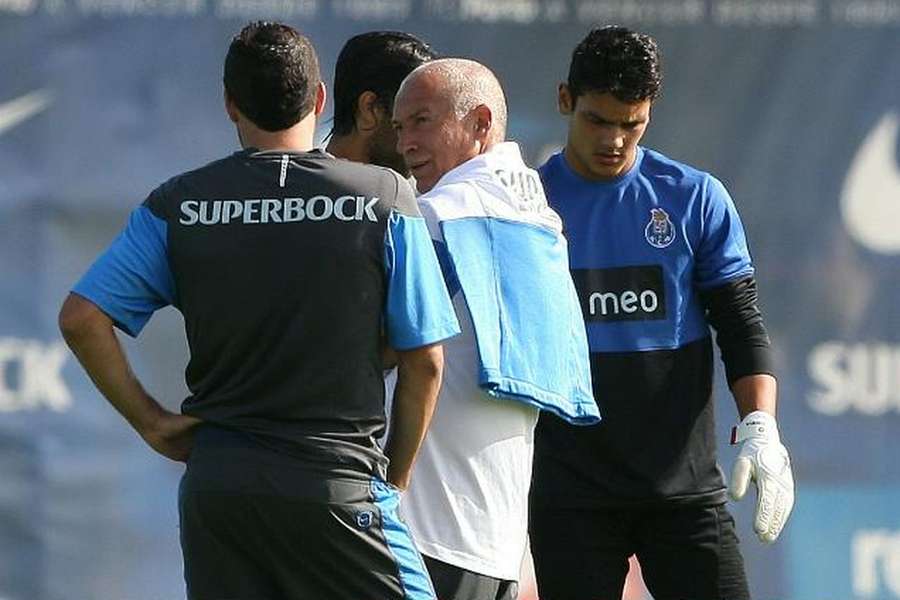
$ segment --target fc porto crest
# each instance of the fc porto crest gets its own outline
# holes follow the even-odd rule
[[[651,208],[651,218],[645,229],[645,238],[650,245],[656,248],[664,248],[670,245],[674,240],[676,236],[676,231],[674,225],[670,219],[668,214],[661,208]]]
[[[357,526],[361,529],[366,530],[372,525],[374,520],[374,516],[372,512],[367,510],[363,510],[356,514],[356,520]]]

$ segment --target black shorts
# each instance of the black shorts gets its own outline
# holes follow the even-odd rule
[[[396,489],[378,478],[324,477],[294,460],[265,450],[218,443],[228,436],[210,433],[206,427],[192,453],[180,486],[179,503],[182,548],[188,599],[197,600],[434,600],[434,594],[425,566],[397,512],[399,495]]]
[[[630,556],[637,555],[645,584],[655,600],[749,600],[750,596],[733,519],[724,506],[683,506],[654,509],[627,508],[561,509],[545,506],[531,506],[530,539],[540,600],[621,600]]]
[[[423,554],[426,566],[431,577],[438,600],[516,600],[518,593],[518,585],[516,581],[504,580],[473,572],[438,560]]]

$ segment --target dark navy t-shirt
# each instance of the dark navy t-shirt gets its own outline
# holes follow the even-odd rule
[[[380,337],[383,330],[391,346],[402,351],[437,342],[458,333],[458,326],[427,231],[408,183],[391,170],[340,160],[322,152],[259,152],[249,149],[174,178],[157,188],[131,215],[124,230],[72,290],[102,308],[124,332],[136,337],[156,309],[172,304],[183,313],[190,354],[185,378],[191,394],[183,403],[182,412],[252,437],[313,461],[345,465],[368,472],[384,464],[374,440],[385,427]]]
[[[638,148],[635,165],[625,174],[608,182],[587,181],[571,169],[562,153],[554,155],[539,169],[551,206],[561,215],[569,244],[570,264],[586,323],[591,356],[595,398],[605,420],[595,427],[572,428],[555,419],[541,418],[536,441],[536,496],[551,501],[621,504],[664,501],[708,503],[724,501],[724,485],[717,462],[712,396],[712,352],[710,332],[699,293],[753,273],[744,231],[733,202],[721,182],[709,175],[648,149]]]

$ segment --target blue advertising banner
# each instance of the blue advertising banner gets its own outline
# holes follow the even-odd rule
[[[0,0],[0,600],[168,600],[184,597],[175,505],[180,467],[152,453],[97,393],[57,334],[56,313],[70,286],[121,228],[129,211],[163,180],[238,149],[237,138],[222,109],[222,63],[230,38],[248,19],[282,19],[308,34],[317,48],[328,85],[336,56],[347,37],[371,29],[401,29],[425,37],[441,54],[472,57],[493,67],[508,93],[510,133],[535,165],[564,143],[566,125],[556,111],[556,83],[564,79],[571,50],[594,23],[620,23],[655,35],[663,52],[665,79],[644,144],[717,175],[731,191],[748,231],[764,311],[778,358],[781,434],[794,460],[798,504],[781,540],[764,548],[752,534],[752,500],[734,506],[755,599],[789,600],[900,599],[900,262],[900,0],[131,0]],[[136,372],[160,401],[175,410],[186,394],[182,374],[188,358],[179,313],[169,308],[156,315],[138,341],[124,341]],[[727,472],[737,451],[726,444],[736,411],[721,383],[717,404],[723,469]],[[326,118],[320,125],[320,139],[330,129]]]
[[[900,573],[897,569],[900,558],[900,515],[896,509],[900,504],[900,486],[875,487],[871,486],[842,488],[811,485],[803,489],[803,510],[798,511],[792,524],[792,535],[783,541],[787,551],[785,563],[791,576],[790,589],[786,590],[785,598],[893,598],[900,595]]]

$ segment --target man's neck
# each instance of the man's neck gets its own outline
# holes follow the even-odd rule
[[[356,162],[365,163],[371,163],[371,158],[366,141],[359,136],[351,133],[347,135],[333,135],[330,140],[326,148],[326,151],[336,157]]]
[[[314,148],[313,142],[316,122],[312,119],[304,119],[287,129],[272,132],[264,130],[252,125],[247,125],[241,128],[239,132],[241,143],[244,148],[254,148],[260,151],[270,151],[281,150],[291,152],[306,152]]]

